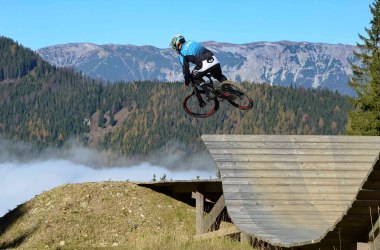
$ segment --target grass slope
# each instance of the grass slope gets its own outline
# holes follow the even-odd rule
[[[0,249],[4,249],[16,247],[22,249],[96,249],[100,248],[125,249],[253,249],[227,238],[221,238],[205,241],[194,241],[193,236],[195,232],[195,208],[164,195],[128,182],[101,182],[99,183],[89,183],[64,185],[43,193],[13,210],[0,219]]]

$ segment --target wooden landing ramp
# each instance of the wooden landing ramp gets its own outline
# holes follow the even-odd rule
[[[229,216],[238,229],[272,245],[284,247],[305,246],[314,244],[327,245],[334,243],[343,244],[353,242],[367,242],[372,219],[374,223],[378,218],[380,202],[380,163],[379,159],[380,145],[380,137],[332,136],[296,136],[274,135],[202,135],[203,140],[221,172],[223,192]]]

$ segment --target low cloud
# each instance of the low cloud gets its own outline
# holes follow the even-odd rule
[[[185,154],[176,150],[168,154],[157,154],[153,157],[144,161],[140,161],[129,159],[112,157],[107,151],[99,151],[84,147],[71,144],[59,150],[55,149],[48,149],[41,153],[36,154],[31,147],[26,144],[21,143],[17,144],[6,141],[0,141],[0,217],[4,215],[9,210],[43,192],[64,184],[103,181],[151,181],[154,174],[157,180],[166,175],[166,180],[192,180],[197,178],[204,179],[216,178],[216,169],[210,157],[206,154],[184,159]]]

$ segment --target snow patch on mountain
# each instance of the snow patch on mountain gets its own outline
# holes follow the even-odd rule
[[[208,41],[203,43],[207,47],[214,52],[221,63],[223,72],[231,80],[240,82],[244,81],[260,83],[268,83],[272,85],[295,86],[302,86],[306,88],[326,88],[339,91],[344,94],[349,94],[353,91],[348,87],[348,81],[352,74],[351,63],[359,63],[352,52],[357,48],[349,45],[284,41],[276,42],[258,42],[242,44],[236,44]],[[45,60],[57,66],[74,67],[91,76],[113,81],[123,80],[125,81],[142,80],[183,81],[181,66],[178,60],[178,55],[170,49],[161,49],[151,46],[117,45],[113,44],[99,45],[88,43],[72,43],[43,48],[37,51]]]

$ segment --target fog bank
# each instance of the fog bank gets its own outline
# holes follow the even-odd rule
[[[61,149],[48,149],[36,154],[33,151],[28,145],[23,143],[15,144],[8,141],[0,141],[0,217],[18,205],[23,203],[44,191],[47,191],[62,184],[104,181],[151,181],[155,175],[157,181],[165,175],[167,180],[181,180],[208,179],[216,177],[216,169],[213,162],[207,154],[195,156],[190,160],[186,158],[184,153],[179,150],[173,150],[173,152],[164,154],[156,154],[149,159],[143,161],[139,161],[120,157],[118,158],[113,157],[105,151],[100,151],[72,144]]]

